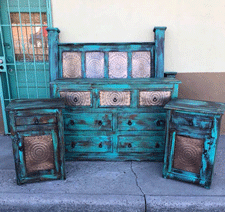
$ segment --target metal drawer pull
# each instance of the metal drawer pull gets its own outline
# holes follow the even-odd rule
[[[156,142],[155,148],[159,148],[161,146],[157,143]]]
[[[163,120],[157,120],[156,125],[159,126],[163,126],[165,123],[165,121]]]
[[[34,124],[37,125],[39,124],[39,122],[38,118],[35,118]]]
[[[130,142],[128,145],[128,148],[131,148],[132,146]]]
[[[132,125],[132,121],[130,119],[128,122],[128,125]]]
[[[19,148],[20,151],[23,151],[24,149],[23,145],[22,147],[21,145]]]
[[[100,126],[103,124],[101,120],[99,120],[98,123],[99,127]]]
[[[75,124],[74,120],[70,120],[70,124],[73,125]]]
[[[157,102],[158,100],[155,96],[153,99],[153,102]]]
[[[75,146],[75,142],[72,142],[71,145],[72,148],[76,147]]]
[[[191,120],[189,120],[189,126],[193,126],[193,121]]]
[[[99,148],[102,148],[102,143],[103,142],[99,143],[99,146],[98,144]]]
[[[113,102],[117,102],[117,98],[113,98]]]
[[[78,98],[76,96],[74,99],[74,102],[78,102]]]

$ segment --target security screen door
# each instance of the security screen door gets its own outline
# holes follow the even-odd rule
[[[50,0],[0,0],[0,25],[1,23],[0,32],[0,96],[5,132],[7,135],[8,131],[7,116],[5,112],[5,108],[12,99],[33,98],[49,98],[49,73],[48,52],[47,33],[46,28],[52,26],[51,11],[51,5]]]

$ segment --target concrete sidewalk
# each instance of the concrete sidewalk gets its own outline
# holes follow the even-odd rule
[[[107,162],[97,161],[89,162],[85,161],[71,162],[66,162],[66,167],[67,179],[64,181],[53,181],[29,184],[17,186],[16,182],[13,157],[10,137],[6,136],[0,136],[0,211],[62,211],[95,211],[107,211],[112,212],[129,211],[185,211],[189,212],[196,211],[216,211],[221,212],[225,210],[225,136],[221,136],[218,147],[212,185],[210,190],[194,185],[172,180],[162,179],[162,171],[163,163],[149,162]]]

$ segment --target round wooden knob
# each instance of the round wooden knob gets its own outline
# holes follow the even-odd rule
[[[21,145],[18,149],[21,151],[25,150],[24,149],[23,145],[22,147]]]
[[[165,123],[165,121],[163,120],[157,120],[156,125],[159,126],[163,126]]]
[[[39,122],[38,118],[35,118],[34,124],[37,125],[39,124]]]
[[[189,126],[193,126],[193,121],[191,119],[189,122]]]
[[[155,148],[159,148],[161,146],[157,143],[156,142]]]
[[[74,120],[70,120],[70,124],[73,125],[75,124]]]
[[[132,121],[130,119],[128,122],[128,125],[132,125]]]
[[[73,141],[71,144],[72,149],[73,148],[75,147],[75,143]]]

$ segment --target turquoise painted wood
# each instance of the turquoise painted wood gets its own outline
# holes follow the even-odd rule
[[[162,107],[171,99],[177,98],[178,94],[179,81],[175,79],[176,73],[164,73],[164,43],[166,27],[154,27],[155,38],[154,42],[126,43],[59,43],[59,30],[56,28],[48,28],[49,36],[50,78],[51,96],[54,98],[64,98],[67,107],[63,110],[66,150],[66,160],[141,160],[162,161],[164,152],[165,123],[166,119],[166,110]]]
[[[109,79],[103,79],[99,80],[95,79],[58,79],[51,83],[53,90],[53,96],[56,98],[62,97],[62,93],[66,93],[69,95],[63,97],[66,103],[66,107],[63,111],[66,149],[66,160],[114,160],[118,161],[129,160],[140,160],[163,161],[165,138],[165,133],[166,111],[163,107],[164,103],[160,105],[140,105],[141,101],[140,93],[144,91],[153,92],[152,98],[156,97],[163,100],[163,95],[159,96],[159,92],[169,92],[169,99],[177,98],[179,81],[174,78],[165,78],[161,79],[151,78],[149,79],[117,79],[113,80]],[[114,92],[130,92],[130,100],[129,105],[101,105],[105,97],[100,95],[101,91]],[[82,92],[90,92],[90,100],[89,105],[76,105],[74,99],[80,97],[82,100]],[[77,92],[81,95],[75,95]],[[151,97],[146,96],[147,99]],[[70,95],[72,92],[74,95]]]
[[[60,99],[40,99],[38,100],[14,100],[7,106],[6,110],[9,111],[10,123],[10,129],[12,141],[16,172],[17,180],[18,185],[25,183],[48,180],[65,179],[64,153],[65,155],[64,137],[62,109],[65,107],[64,102]]]
[[[165,154],[164,159],[163,177],[197,184],[209,189],[212,181],[212,176],[216,153],[216,148],[220,131],[220,127],[221,117],[225,110],[225,103],[212,102],[182,99],[176,99],[169,102],[164,108],[167,109],[166,136]]]
[[[59,36],[60,30],[57,28],[47,28],[48,34],[49,53],[50,63],[49,62],[50,70],[50,82],[63,77],[63,52],[77,52],[81,53],[81,58],[82,74],[81,78],[86,78],[86,73],[85,60],[86,52],[104,52],[104,67],[105,71],[104,78],[109,78],[109,70],[108,52],[126,52],[128,59],[127,70],[128,68],[128,74],[127,78],[134,78],[131,76],[132,62],[132,52],[150,52],[151,77],[156,78],[164,78],[164,45],[165,33],[166,27],[155,27],[153,31],[154,31],[155,35],[155,42],[125,43],[59,43]]]
[[[164,47],[165,33],[166,27],[155,27],[153,31],[155,32],[155,69],[156,77],[163,78],[164,76]]]

